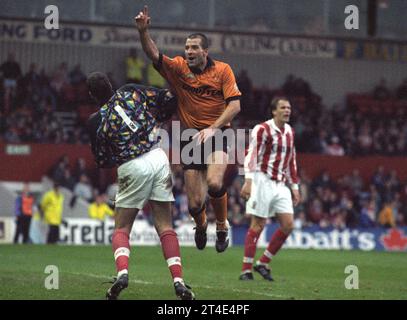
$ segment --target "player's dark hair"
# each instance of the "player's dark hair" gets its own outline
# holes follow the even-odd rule
[[[193,33],[188,36],[187,39],[193,39],[197,38],[201,39],[201,45],[203,49],[208,49],[209,47],[209,41],[207,37],[202,33]]]
[[[93,72],[88,76],[87,81],[87,85],[90,92],[93,97],[98,100],[98,102],[103,104],[107,102],[113,94],[113,91],[112,86],[106,74],[105,74],[101,72]]]
[[[277,96],[273,98],[270,105],[271,109],[271,112],[277,109],[277,104],[278,106],[279,101],[283,100],[284,101],[289,101],[286,97],[282,96]]]

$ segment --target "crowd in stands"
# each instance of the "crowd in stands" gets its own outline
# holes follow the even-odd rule
[[[289,75],[282,87],[274,90],[268,88],[254,89],[246,71],[242,70],[237,77],[238,84],[243,94],[242,101],[242,117],[257,122],[261,119],[270,119],[269,103],[274,96],[287,96],[293,106],[292,111],[291,123],[296,132],[296,147],[299,152],[325,154],[335,156],[347,155],[352,156],[378,155],[393,156],[407,156],[407,78],[393,91],[388,89],[384,78],[370,93],[357,95],[353,94],[348,94],[348,102],[346,106],[335,105],[331,108],[324,106],[321,98],[304,79]],[[257,108],[254,113],[253,105]],[[244,120],[242,126],[246,126]]]
[[[327,171],[322,172],[320,176],[311,181],[303,171],[301,175],[301,190],[303,201],[296,210],[296,223],[301,226],[317,225],[321,227],[327,227],[331,226],[337,228],[372,227],[377,226],[390,227],[407,225],[407,182],[401,183],[395,171],[386,172],[383,167],[379,167],[369,181],[363,181],[357,169],[348,175],[345,175],[333,180]]]
[[[289,98],[293,106],[291,122],[296,132],[296,145],[299,152],[326,154],[336,156],[348,155],[353,156],[374,155],[401,156],[407,154],[407,78],[394,90],[389,89],[384,78],[367,94],[348,94],[348,102],[346,106],[334,106],[330,108],[324,106],[321,98],[304,79],[289,74],[281,87],[276,89],[264,88],[255,88],[246,70],[241,70],[237,76],[238,85],[243,94],[241,104],[243,109],[235,121],[238,127],[250,128],[260,121],[270,118],[269,103],[274,96],[283,95]],[[96,108],[89,97],[85,82],[86,78],[79,65],[73,66],[70,71],[66,63],[61,63],[52,74],[46,74],[43,69],[38,72],[38,66],[33,63],[27,73],[23,75],[20,67],[11,53],[6,61],[0,67],[3,79],[0,89],[0,141],[11,143],[25,142],[86,144],[89,140],[83,124],[90,112]],[[139,57],[136,50],[131,50],[125,62],[128,81],[149,85],[164,86],[166,82]],[[78,121],[69,128],[64,127],[57,115],[57,110],[78,112]],[[83,106],[88,107],[83,115]]]
[[[386,227],[407,226],[407,181],[403,183],[399,180],[395,171],[385,172],[384,167],[379,167],[369,181],[363,181],[357,169],[348,175],[342,176],[334,180],[330,177],[329,173],[325,171],[319,176],[311,180],[303,170],[300,175],[302,202],[295,209],[295,227],[298,228],[311,226],[343,228],[370,227],[381,226]],[[229,169],[226,174],[226,179],[228,187],[228,220],[234,226],[248,226],[250,222],[249,216],[245,214],[245,202],[240,196],[241,188],[244,182],[244,177]],[[173,167],[174,184],[173,191],[175,197],[174,216],[176,224],[189,219],[188,206],[181,167]],[[207,206],[208,220],[214,222],[216,218],[208,201]]]
[[[347,106],[328,108],[323,105],[321,98],[304,79],[289,75],[280,89],[254,88],[246,70],[242,70],[237,76],[238,85],[242,93],[242,111],[237,121],[239,127],[250,128],[260,121],[270,118],[269,103],[273,96],[286,95],[293,105],[292,124],[296,132],[296,144],[298,152],[310,152],[335,156],[384,155],[407,155],[407,79],[393,91],[388,89],[384,79],[369,94],[363,94],[363,98],[350,96]],[[80,120],[71,131],[66,131],[56,116],[58,110],[75,111],[82,104],[90,104],[85,81],[86,77],[78,64],[70,69],[66,63],[61,63],[53,74],[47,74],[33,63],[25,76],[12,54],[7,61],[0,65],[2,77],[0,92],[0,140],[9,143],[27,142],[46,143],[71,143],[88,144],[88,137]],[[364,183],[356,170],[349,175],[332,180],[326,171],[318,179],[310,180],[305,172],[301,173],[301,192],[304,200],[296,210],[296,226],[314,225],[339,227],[366,227],[378,225],[390,226],[407,224],[407,183],[400,182],[395,172],[386,173],[379,169],[370,181]],[[94,172],[89,171],[88,164],[81,158],[73,167],[65,156],[51,169],[50,177],[73,192],[72,207],[78,197],[90,203],[106,203],[112,207],[117,184],[101,190]],[[239,194],[244,178],[232,170],[228,177],[229,219],[233,225],[246,225],[249,220],[244,214],[245,204]],[[181,167],[174,166],[174,193],[176,200],[174,208],[175,224],[189,219],[188,208]],[[366,112],[362,105],[366,103],[377,103],[378,112]],[[132,52],[125,62],[130,65],[137,65],[137,52]],[[385,113],[380,112],[381,106],[397,104],[401,107]],[[151,219],[148,206],[139,217]],[[208,204],[208,219],[214,220],[212,209]],[[138,76],[130,73],[127,78]],[[254,105],[258,109],[253,112]]]
[[[79,105],[90,101],[86,84],[86,77],[78,64],[69,70],[66,63],[61,63],[53,73],[47,74],[43,69],[39,70],[38,66],[34,63],[31,64],[27,73],[23,74],[19,65],[15,60],[14,55],[10,54],[7,61],[0,65],[2,80],[0,86],[0,140],[10,143],[28,142],[37,143],[88,143],[88,137],[82,125],[78,122],[73,124],[73,128],[66,129],[57,116],[57,111],[76,111]]]
[[[295,224],[296,228],[311,226],[343,228],[369,227],[380,226],[386,227],[401,226],[407,226],[407,181],[401,182],[395,171],[386,172],[383,167],[379,167],[368,181],[364,181],[357,170],[333,180],[328,171],[324,171],[314,179],[310,179],[305,171],[300,170],[300,189],[302,200],[299,206],[295,208]],[[73,206],[79,197],[91,205],[89,212],[91,217],[103,220],[105,216],[112,216],[112,212],[107,207],[113,208],[115,195],[117,191],[117,184],[114,183],[101,190],[98,183],[94,172],[90,170],[84,159],[79,158],[73,167],[67,157],[62,157],[49,172],[50,177],[60,185],[71,190],[73,195],[69,205]],[[225,179],[228,192],[228,214],[229,222],[234,226],[247,226],[250,221],[249,216],[245,215],[245,202],[239,195],[245,178],[239,174],[235,166],[230,166],[226,172]],[[173,191],[175,199],[173,210],[174,224],[178,225],[191,220],[188,210],[188,204],[182,169],[180,165],[173,165]],[[137,219],[146,219],[152,223],[152,216],[148,204],[141,213]],[[215,222],[215,215],[208,201],[207,206],[207,215],[210,222]],[[102,212],[106,212],[101,218]]]

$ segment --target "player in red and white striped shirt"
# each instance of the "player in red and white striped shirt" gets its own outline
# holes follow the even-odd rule
[[[271,272],[269,265],[272,258],[279,250],[293,229],[293,203],[295,207],[300,201],[294,140],[294,131],[288,123],[291,113],[291,106],[287,98],[279,97],[271,101],[272,119],[255,126],[252,132],[252,139],[245,160],[245,182],[241,191],[241,196],[247,201],[246,208],[246,213],[252,215],[250,227],[246,235],[242,272],[239,280],[253,280],[252,268],[256,251],[257,240],[263,230],[268,218],[276,216],[281,226],[273,235],[266,250],[254,266],[254,270],[260,273],[264,279],[272,281]],[[286,185],[287,181],[291,186],[291,191]]]

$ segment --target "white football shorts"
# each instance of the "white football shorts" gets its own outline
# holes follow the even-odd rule
[[[252,181],[251,194],[246,204],[246,213],[263,218],[269,218],[274,217],[276,213],[287,213],[294,214],[293,205],[291,192],[284,182],[279,182],[272,180],[263,172],[255,172]]]
[[[153,200],[163,202],[170,202],[175,200],[172,191],[172,177],[170,164],[166,154],[162,149],[158,148],[146,153],[132,160],[125,163],[118,167],[118,191],[116,196],[115,205],[118,208],[133,208],[142,209],[148,200]]]

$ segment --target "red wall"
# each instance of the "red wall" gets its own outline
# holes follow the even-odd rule
[[[31,155],[8,155],[5,153],[6,149],[6,144],[0,144],[0,180],[7,181],[40,181],[42,176],[47,173],[54,164],[64,155],[67,154],[73,167],[77,158],[81,157],[85,158],[91,170],[95,168],[94,161],[89,147],[84,145],[63,145],[31,144]],[[298,165],[305,170],[310,177],[317,175],[324,169],[328,170],[333,178],[349,173],[355,168],[359,169],[363,178],[370,179],[372,174],[378,166],[383,165],[386,170],[396,170],[399,176],[403,181],[407,179],[407,157],[363,157],[359,158],[341,157],[335,157],[322,155],[308,154],[298,154]],[[98,172],[102,172],[101,180],[114,178],[114,170],[101,170]]]
[[[85,159],[90,169],[95,168],[94,160],[89,147],[85,145],[77,145],[63,144],[59,145],[51,144],[31,144],[31,153],[28,155],[6,155],[6,144],[0,144],[0,180],[11,181],[40,181],[43,175],[47,174],[49,170],[53,167],[63,155],[68,155],[72,169],[75,164],[76,160],[81,157]]]
[[[403,181],[407,179],[407,157],[390,157],[378,156],[353,158],[349,157],[339,157],[323,155],[307,154],[299,154],[297,159],[298,165],[305,170],[310,177],[317,175],[324,170],[328,170],[332,178],[336,178],[339,176],[351,173],[353,169],[359,169],[361,175],[365,180],[369,180],[377,167],[382,166],[387,170],[385,171],[396,170],[399,178]]]

